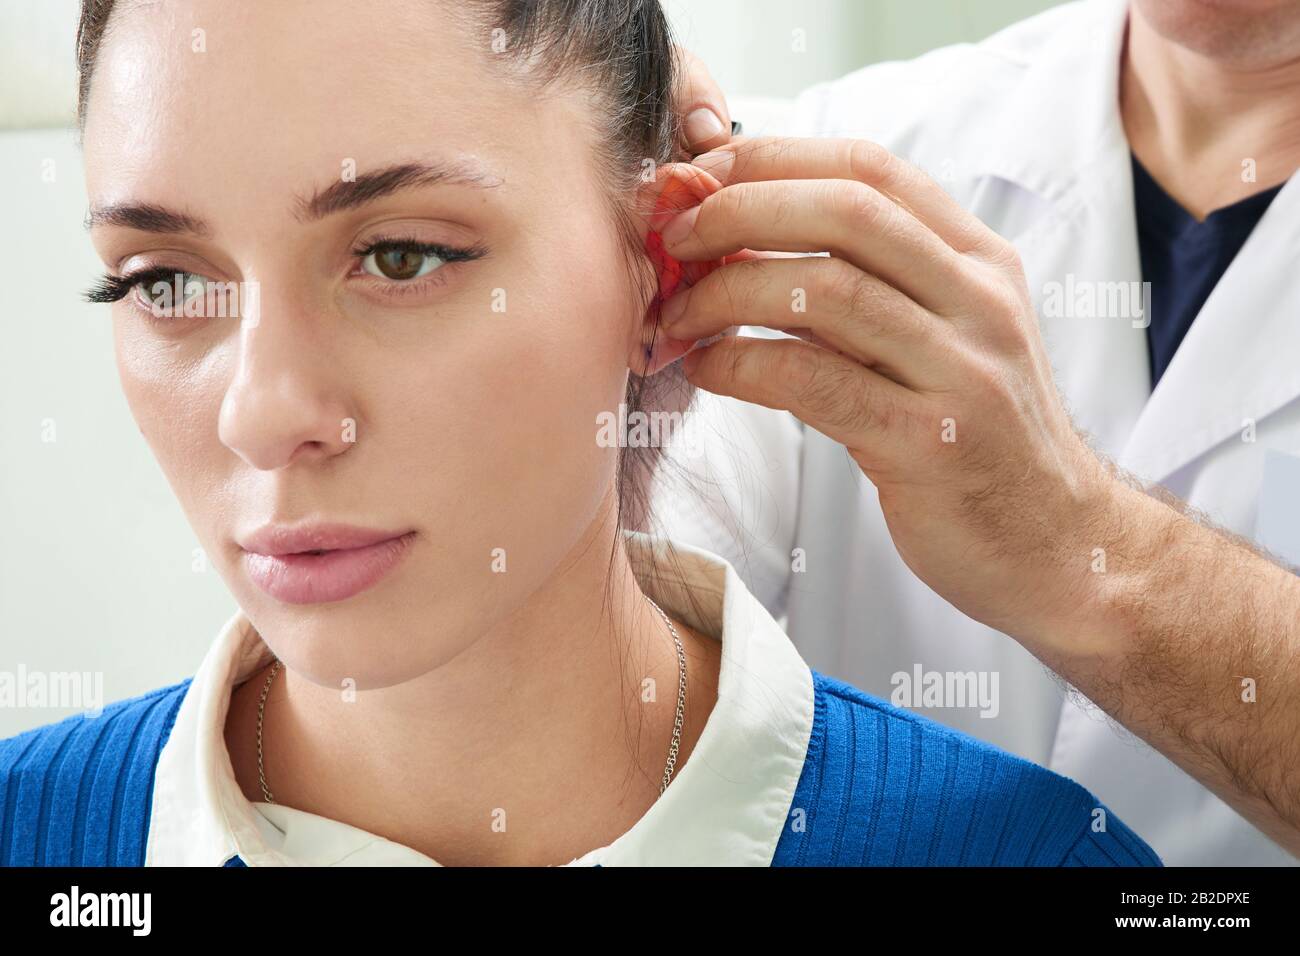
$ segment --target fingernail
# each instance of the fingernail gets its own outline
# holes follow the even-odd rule
[[[688,237],[694,228],[700,206],[696,206],[679,214],[670,221],[661,232],[661,236],[665,244],[673,245]]]
[[[673,295],[664,302],[660,311],[660,323],[666,330],[670,329],[685,312],[687,293],[683,292]]]
[[[695,157],[691,162],[709,173],[722,184],[726,184],[727,178],[734,161],[735,155],[734,150],[715,150]]]
[[[724,130],[721,120],[713,111],[707,108],[698,108],[687,116],[684,123],[684,131],[689,143],[698,143],[711,139],[721,134]]]

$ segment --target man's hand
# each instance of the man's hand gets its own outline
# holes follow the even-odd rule
[[[1115,481],[1075,431],[1059,401],[1016,250],[960,206],[923,173],[874,144],[860,140],[743,139],[696,161],[725,187],[663,227],[665,249],[680,260],[723,259],[746,249],[787,252],[830,251],[830,256],[754,257],[727,263],[664,305],[664,334],[680,340],[700,339],[740,323],[777,329],[799,337],[776,340],[734,336],[686,356],[687,377],[701,388],[792,413],[844,446],[877,488],[894,543],[919,578],[969,615],[1013,633],[1053,620],[1086,575]]]
[[[1293,853],[1300,853],[1300,580],[1248,546],[1181,513],[1177,502],[1158,500],[1094,455],[1072,426],[1055,388],[1018,254],[919,170],[864,140],[738,140],[695,161],[724,186],[661,227],[667,254],[685,260],[725,263],[663,305],[664,333],[678,340],[696,340],[742,324],[791,332],[793,338],[730,337],[685,355],[688,380],[704,389],[790,412],[844,446],[876,488],[894,542],[910,569],[963,612],[1012,636],[1101,707],[1188,772]]]

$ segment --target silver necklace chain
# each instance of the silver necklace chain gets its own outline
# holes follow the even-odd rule
[[[684,712],[686,688],[686,661],[683,645],[676,628],[671,620],[655,601],[647,597],[647,601],[654,607],[666,624],[674,640],[678,659],[679,677],[678,696],[673,731],[668,758],[660,788],[660,796],[667,788],[674,772],[679,750],[680,738],[684,723]]]
[[[679,751],[681,733],[684,725],[684,714],[686,687],[686,660],[683,645],[675,625],[658,604],[648,597],[648,601],[664,621],[672,635],[676,648],[679,671],[678,697],[671,744],[659,791],[661,796],[667,788],[673,775]],[[263,723],[265,706],[272,682],[282,663],[276,657],[269,673],[259,699],[257,726],[257,750],[259,781],[265,802],[275,803],[266,781],[263,760]]]
[[[270,690],[271,684],[281,664],[280,660],[276,657],[263,689],[259,701],[257,728],[257,749],[259,780],[264,798],[267,803],[275,803],[266,782],[263,763],[263,735],[262,731],[265,703]]]

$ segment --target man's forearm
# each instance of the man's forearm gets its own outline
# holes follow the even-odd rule
[[[1079,604],[1021,638],[1028,648],[1104,710],[1204,784],[1290,852],[1300,856],[1300,578],[1269,560],[1243,539],[1211,527],[1163,492],[1157,497],[1121,483],[1109,497],[1104,517],[1092,524],[1093,543],[1080,541]]]

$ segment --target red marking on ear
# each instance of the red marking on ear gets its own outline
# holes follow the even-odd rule
[[[659,277],[659,289],[656,298],[661,301],[671,297],[680,285],[683,274],[682,263],[666,253],[661,235],[653,231],[647,232],[646,249]]]

